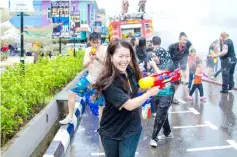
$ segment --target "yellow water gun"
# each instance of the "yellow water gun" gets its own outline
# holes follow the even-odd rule
[[[96,54],[96,48],[92,48],[90,53],[88,54],[91,56],[97,55]]]
[[[217,57],[214,57],[213,59],[214,63],[217,63],[218,59],[217,61]],[[210,50],[210,54],[213,55],[215,54],[214,50]]]

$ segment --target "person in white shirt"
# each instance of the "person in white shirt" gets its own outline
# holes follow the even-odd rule
[[[70,90],[69,89],[68,98],[68,107],[69,113],[66,117],[66,118],[58,122],[62,124],[74,123],[73,122],[74,109],[76,100],[76,95],[77,95],[81,97],[85,96],[85,93],[91,92],[89,93],[91,94],[95,91],[89,87],[90,85],[95,83],[99,75],[103,68],[105,57],[106,59],[106,53],[107,47],[101,45],[101,36],[98,32],[94,32],[89,36],[89,40],[91,47],[86,48],[85,53],[83,64],[83,68],[87,68],[89,74],[85,77],[83,77],[76,83],[75,87]],[[104,105],[104,101],[103,97],[101,97],[95,102],[99,107],[99,121],[102,114],[103,107]],[[95,54],[92,54],[93,49],[97,49],[96,50]]]

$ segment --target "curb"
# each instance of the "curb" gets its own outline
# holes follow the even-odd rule
[[[80,119],[82,115],[85,111],[85,98],[81,98],[75,105],[74,113],[74,117],[75,119],[73,124],[63,125],[60,128],[56,134],[53,140],[49,146],[43,157],[60,157],[65,156],[65,154],[69,145],[71,140],[72,140],[74,133],[76,129],[79,125]]]

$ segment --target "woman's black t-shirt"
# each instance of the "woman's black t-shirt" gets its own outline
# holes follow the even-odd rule
[[[131,92],[128,92],[124,91],[122,87],[118,82],[114,80],[112,84],[105,90],[104,89],[103,94],[105,98],[105,106],[103,110],[102,118],[100,124],[99,132],[101,136],[112,139],[117,140],[122,140],[130,136],[140,134],[142,129],[141,124],[141,120],[139,112],[139,108],[135,109],[136,110],[129,111],[124,108],[120,109],[128,100],[137,96],[138,90],[138,85],[136,80],[135,75],[129,68],[127,71],[128,75],[127,78],[125,74],[121,74],[123,79],[126,81],[130,80],[129,81],[131,86],[131,90],[127,90]]]

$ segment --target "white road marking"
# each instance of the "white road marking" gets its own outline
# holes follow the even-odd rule
[[[188,149],[186,150],[190,152],[195,151],[201,151],[214,150],[218,150],[222,149],[233,148],[237,150],[237,143],[233,140],[225,140],[231,145],[222,146],[218,146],[208,147],[194,148]]]
[[[200,114],[197,110],[193,108],[189,108],[189,110],[195,114],[195,115]]]
[[[189,113],[193,111],[176,111],[172,112],[173,111],[167,113],[173,114],[178,113]]]
[[[91,153],[91,156],[102,156],[100,155],[105,156],[105,153],[103,152],[99,153]],[[140,153],[136,152],[135,155],[138,155]]]
[[[49,155],[45,154],[47,155],[43,155],[43,157],[54,157],[54,155]]]
[[[212,129],[214,130],[218,130],[218,127],[209,121],[204,121],[204,123]]]
[[[191,113],[191,112],[195,114],[196,115],[200,114],[197,110],[193,108],[189,108],[189,110],[187,111],[173,111],[167,112],[171,114],[175,114],[178,113],[176,114],[181,113]]]
[[[195,148],[187,149],[188,152],[195,151],[199,151],[212,150],[217,150],[221,149],[234,148],[230,145],[226,145],[228,146],[219,146],[207,147]]]
[[[96,156],[105,155],[105,153],[91,153],[91,156]]]
[[[227,141],[233,148],[237,150],[237,143],[233,140],[227,140]]]
[[[192,126],[194,125],[190,125],[188,126],[175,126],[172,128],[176,129],[189,128],[202,127],[209,127],[206,125],[196,125]]]
[[[204,121],[204,124],[196,125],[181,126],[175,126],[172,128],[177,129],[190,128],[194,128],[197,127],[195,128],[200,127],[209,127],[214,130],[218,130],[218,127],[213,124],[209,121]]]

